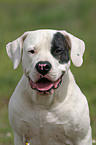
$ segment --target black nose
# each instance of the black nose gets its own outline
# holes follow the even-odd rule
[[[45,75],[49,72],[51,68],[51,64],[47,61],[39,61],[36,65],[35,67],[38,72],[44,76]]]

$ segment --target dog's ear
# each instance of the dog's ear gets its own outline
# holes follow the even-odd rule
[[[6,50],[9,57],[12,61],[14,66],[14,69],[16,69],[19,65],[21,58],[22,49],[23,45],[23,42],[27,36],[30,32],[25,32],[23,35],[14,41],[7,44],[6,46]]]
[[[80,67],[82,65],[83,61],[83,56],[85,49],[85,43],[81,40],[74,36],[69,33],[68,33],[65,31],[59,31],[66,37],[68,44],[69,42],[69,44],[71,48],[71,59],[74,65],[78,67]]]

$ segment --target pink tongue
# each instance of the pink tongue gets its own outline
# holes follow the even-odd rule
[[[52,89],[53,83],[49,81],[48,82],[44,81],[40,81],[36,83],[36,88],[41,91],[46,91],[50,89],[51,87]]]

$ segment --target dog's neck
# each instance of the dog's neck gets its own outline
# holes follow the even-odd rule
[[[45,106],[47,107],[56,105],[62,102],[64,102],[64,101],[67,96],[70,96],[69,92],[70,94],[71,90],[69,89],[73,88],[68,85],[71,83],[68,83],[72,81],[72,80],[70,81],[70,79],[74,78],[72,76],[72,74],[70,70],[68,70],[68,72],[64,74],[64,79],[63,77],[62,83],[59,88],[54,90],[53,94],[47,95],[41,95],[36,92],[36,90],[34,90],[30,87],[28,79],[25,75],[23,76],[25,79],[26,86],[26,90],[29,95],[29,97],[31,100],[33,104],[42,105],[40,106]],[[68,76],[70,76],[71,74],[71,77]],[[63,93],[63,97],[62,95]]]

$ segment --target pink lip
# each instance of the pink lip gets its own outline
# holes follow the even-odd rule
[[[62,81],[63,75],[63,73],[59,78],[59,79],[53,82],[49,80],[48,79],[43,77],[44,78],[39,79],[35,84],[30,78],[31,77],[27,77],[29,78],[30,87],[33,89],[38,91],[40,95],[41,94],[52,94],[54,89],[57,89],[60,85]]]

